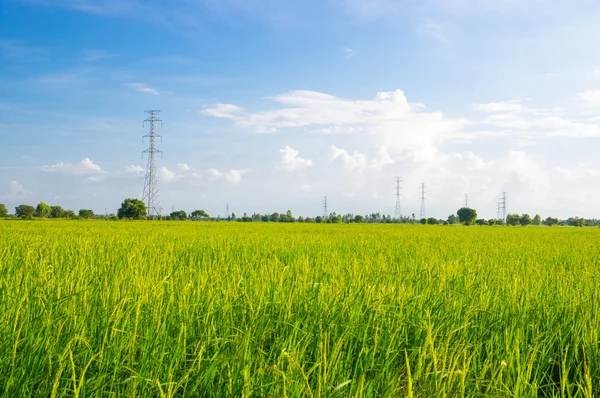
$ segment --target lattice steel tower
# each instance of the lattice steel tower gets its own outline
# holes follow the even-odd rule
[[[396,193],[396,202],[395,209],[394,218],[398,220],[402,217],[401,210],[401,200],[400,202],[402,187],[401,188],[402,180],[400,177],[396,177],[395,181],[396,183],[395,187]]]
[[[421,186],[421,194],[420,198],[421,202],[420,215],[420,220],[424,219],[426,218],[425,205],[425,199],[426,201],[425,192],[425,183],[422,183]]]
[[[324,197],[323,206],[323,219],[328,219],[328,209],[327,200],[327,196]]]
[[[160,122],[162,128],[162,121],[155,116],[161,111],[159,110],[149,110],[145,112],[150,114],[150,117],[143,122],[144,127],[146,122],[150,122],[150,132],[142,137],[142,142],[144,142],[144,138],[149,138],[149,149],[142,151],[142,159],[144,154],[148,154],[148,161],[146,171],[143,195],[142,201],[147,205],[147,214],[148,218],[160,217],[162,210],[160,206],[156,173],[155,154],[160,153],[162,157],[162,151],[155,148],[155,143],[157,138],[160,138],[162,143],[162,136],[156,134],[155,128],[155,124]]]
[[[503,192],[502,197],[499,204],[500,209],[499,209],[503,220],[506,222],[507,214],[507,203],[506,192]]]

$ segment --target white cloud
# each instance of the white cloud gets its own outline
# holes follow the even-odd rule
[[[85,176],[88,181],[98,181],[102,180],[106,172],[97,164],[88,158],[83,158],[80,162],[75,164],[68,162],[61,162],[48,166],[42,166],[43,171],[55,173],[72,176]]]
[[[13,201],[30,198],[32,196],[32,192],[24,188],[19,182],[15,181],[11,181],[8,186],[8,191],[3,197],[4,199]]]
[[[578,98],[584,103],[584,105],[596,108],[600,108],[600,90],[588,90],[578,94]]]
[[[178,178],[177,174],[170,170],[166,167],[162,167],[159,171],[159,178],[161,181],[168,182],[174,181],[174,180],[178,179]]]
[[[126,167],[126,172],[129,173],[134,174],[138,176],[143,176],[145,173],[145,169],[142,167],[138,165],[130,165]]]
[[[344,169],[348,171],[354,171],[352,170],[363,171],[366,167],[367,163],[365,155],[357,151],[351,155],[344,149],[339,148],[331,144],[328,151],[328,158],[331,162],[335,161],[339,159],[341,162]]]
[[[280,149],[281,154],[281,162],[280,164],[282,168],[288,171],[298,171],[306,168],[312,166],[313,162],[312,160],[299,157],[299,152],[288,146],[284,146],[284,147]]]
[[[377,157],[371,160],[370,166],[380,171],[384,166],[388,165],[395,164],[395,162],[385,146],[380,146],[377,151]]]
[[[508,112],[515,113],[520,112],[531,111],[531,109],[523,105],[520,100],[511,100],[513,101],[508,101],[485,103],[474,103],[473,108],[478,111],[492,113],[499,113]]]
[[[464,127],[466,121],[462,119],[446,120],[440,112],[422,112],[422,104],[410,104],[401,90],[388,92],[380,92],[371,100],[348,100],[322,93],[310,91],[294,91],[274,97],[273,101],[285,107],[256,113],[249,113],[239,106],[228,104],[221,104],[201,112],[206,115],[232,120],[237,127],[252,130],[258,133],[273,133],[279,130],[298,128],[322,134],[358,134],[373,137],[374,143],[397,149],[412,151],[415,157],[425,159],[435,154],[433,146],[447,138],[451,138]]]
[[[128,82],[127,87],[131,88],[138,92],[142,93],[147,94],[159,95],[159,91],[143,83],[129,83]]]
[[[251,171],[247,169],[234,169],[227,171],[220,171],[216,169],[209,169],[208,172],[209,178],[216,181],[219,180],[223,180],[232,183],[236,184],[242,181],[242,176]]]
[[[185,163],[178,163],[178,167],[180,171],[189,171],[192,169]]]

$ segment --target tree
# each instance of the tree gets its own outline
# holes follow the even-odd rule
[[[458,219],[456,215],[454,214],[452,214],[448,216],[447,221],[448,224],[456,224],[458,223]]]
[[[361,215],[356,215],[353,220],[356,223],[364,223],[365,221],[364,217]]]
[[[542,225],[541,224],[541,216],[538,214],[536,214],[532,221],[533,225],[538,226]]]
[[[476,225],[483,226],[487,226],[489,225],[487,220],[483,219],[477,219],[475,222]]]
[[[0,204],[0,217],[6,217],[8,213],[8,212],[7,208],[5,204]]]
[[[87,219],[90,219],[94,217],[94,213],[92,210],[86,209],[80,209],[79,212],[79,217]]]
[[[315,219],[315,223],[323,223],[324,220],[323,219],[321,216],[317,216]]]
[[[133,198],[128,198],[123,201],[117,213],[118,219],[142,219],[146,213],[146,206],[141,200]]]
[[[61,206],[51,206],[51,210],[50,217],[53,218],[61,218],[65,216],[65,212]]]
[[[17,217],[25,219],[26,218],[32,218],[34,214],[36,209],[32,206],[26,205],[20,205],[15,208],[15,214]]]
[[[282,214],[282,218],[283,218],[285,222],[294,222],[295,220],[291,211],[292,210],[287,210],[286,214],[284,217]]]
[[[420,220],[420,224],[425,225],[427,223],[427,219],[425,218],[424,218]]]
[[[475,222],[477,218],[477,214],[476,210],[471,208],[465,207],[463,207],[457,211],[457,213],[460,223],[464,224],[465,225],[473,225]]]
[[[520,215],[516,214],[508,214],[506,220],[506,224],[512,226],[514,226],[519,225],[521,217]]]
[[[531,217],[527,214],[523,214],[520,218],[519,223],[523,226],[531,225],[532,221]]]
[[[548,217],[543,221],[544,225],[551,227],[557,225],[559,222],[560,221],[556,218]]]
[[[71,210],[68,210],[64,212],[64,217],[69,218],[71,219],[76,217],[75,213]]]
[[[51,208],[49,205],[44,202],[39,202],[35,210],[35,216],[37,217],[46,218],[50,216],[51,212]]]
[[[200,219],[208,219],[209,217],[208,213],[206,211],[202,210],[194,210],[190,215],[191,219],[195,220]]]
[[[439,220],[433,217],[429,217],[427,220],[427,224],[432,225],[439,225]]]
[[[176,220],[185,220],[187,217],[187,215],[185,211],[183,210],[179,210],[171,213],[170,214],[171,219]]]

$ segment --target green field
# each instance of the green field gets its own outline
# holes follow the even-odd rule
[[[0,389],[4,397],[95,396],[130,397],[174,396],[257,397],[373,397],[432,396],[594,397],[600,395],[600,229],[412,226],[398,225],[345,225],[173,222],[0,221]]]

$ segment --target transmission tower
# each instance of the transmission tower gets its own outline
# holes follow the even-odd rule
[[[228,221],[230,217],[229,208],[229,204],[227,201],[226,206],[226,218]]]
[[[507,205],[506,192],[503,192],[502,197],[499,204],[502,218],[500,218],[506,222],[507,212]]]
[[[465,193],[465,200],[464,205],[467,209],[468,207],[468,193]]]
[[[421,196],[420,198],[421,202],[420,215],[420,219],[424,219],[426,217],[425,204],[426,197],[425,196],[425,183],[422,183],[421,186]]]
[[[402,217],[401,210],[401,200],[400,202],[402,188],[401,183],[402,185],[402,180],[400,177],[396,177],[395,182],[396,183],[395,187],[396,195],[395,193],[396,198],[396,202],[395,209],[394,217],[397,221],[398,220]]]
[[[328,215],[327,200],[327,196],[324,197],[323,206],[323,219],[328,219]]]
[[[157,138],[161,138],[162,143],[162,136],[155,133],[155,124],[160,122],[162,128],[162,121],[155,116],[161,111],[159,110],[149,110],[145,112],[151,115],[150,117],[144,121],[143,126],[146,122],[150,122],[150,132],[143,136],[143,143],[145,138],[149,138],[149,148],[142,152],[142,159],[144,153],[148,154],[148,161],[146,171],[143,195],[143,202],[145,202],[147,207],[147,214],[148,218],[160,217],[162,211],[159,200],[156,173],[155,154],[160,153],[162,157],[162,151],[155,149],[155,143]]]

